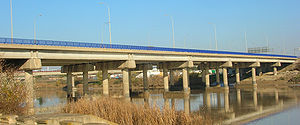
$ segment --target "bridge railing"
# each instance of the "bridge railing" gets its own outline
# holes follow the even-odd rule
[[[263,54],[253,53],[235,52],[223,51],[203,50],[193,49],[173,48],[160,47],[144,46],[127,45],[115,44],[110,44],[90,43],[79,42],[63,41],[43,40],[35,40],[35,41],[32,39],[22,39],[14,38],[13,40],[13,44],[35,45],[57,46],[62,46],[77,47],[96,48],[101,48],[120,49],[139,50],[144,50],[163,51],[183,52],[200,53],[220,54],[245,55],[260,56],[268,56],[281,57],[298,58],[295,56],[284,55],[270,54]],[[0,43],[7,44],[12,44],[11,39],[12,38],[0,38]]]

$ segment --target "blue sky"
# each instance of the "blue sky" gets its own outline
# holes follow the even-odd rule
[[[217,32],[218,46],[218,50],[245,51],[244,32],[247,31],[248,43],[248,47],[258,47],[267,45],[266,37],[269,39],[270,47],[274,49],[276,53],[286,54],[293,54],[293,49],[300,46],[300,18],[299,14],[300,10],[300,0],[196,0],[131,0],[13,0],[13,13],[14,37],[19,38],[33,38],[33,29],[34,19],[37,23],[37,39],[65,40],[72,41],[101,42],[103,33],[104,43],[109,43],[107,9],[105,5],[99,3],[104,2],[110,6],[111,10],[112,43],[136,45],[144,45],[172,47],[171,20],[165,14],[173,16],[175,27],[175,46],[180,48],[215,49],[213,26],[209,22],[216,24]],[[10,0],[0,0],[0,37],[10,37]],[[44,16],[38,17],[39,13]]]

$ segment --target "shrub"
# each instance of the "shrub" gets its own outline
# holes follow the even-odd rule
[[[5,67],[3,61],[0,61],[0,113],[7,114],[22,114],[26,112],[26,108],[27,109],[25,104],[27,96],[26,85],[21,82],[15,79],[14,78],[14,68],[9,68]]]

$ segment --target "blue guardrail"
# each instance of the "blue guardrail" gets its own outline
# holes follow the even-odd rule
[[[22,39],[14,38],[13,40],[13,44],[35,45],[57,46],[64,46],[77,47],[96,48],[103,48],[120,49],[139,50],[144,50],[163,51],[183,52],[200,53],[220,54],[225,54],[242,55],[261,56],[266,56],[281,57],[298,58],[295,56],[282,55],[272,54],[263,54],[253,53],[235,52],[223,51],[203,50],[192,49],[172,48],[161,47],[141,46],[128,45],[112,44],[105,44],[93,43],[75,42],[63,41],[43,40],[38,40],[34,41],[33,39]],[[5,44],[11,44],[11,38],[0,38],[0,43]]]

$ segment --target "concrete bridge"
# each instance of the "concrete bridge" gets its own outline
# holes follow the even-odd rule
[[[73,42],[44,40],[16,39],[12,42],[10,38],[0,38],[0,58],[4,59],[9,64],[13,64],[19,67],[19,69],[25,71],[25,80],[30,87],[33,87],[33,70],[41,69],[42,66],[62,66],[62,72],[67,74],[68,93],[71,93],[71,91],[74,86],[74,78],[72,77],[74,72],[83,72],[84,93],[87,93],[88,89],[88,72],[97,70],[102,71],[103,93],[105,95],[109,95],[108,74],[108,70],[122,70],[123,78],[123,97],[130,97],[129,89],[130,87],[130,72],[136,70],[142,70],[144,74],[143,80],[144,90],[148,91],[148,85],[147,70],[151,70],[153,65],[157,65],[163,71],[164,89],[165,91],[169,91],[169,79],[172,78],[173,70],[182,70],[183,80],[183,91],[188,92],[190,91],[189,84],[189,69],[196,67],[201,70],[204,71],[202,79],[206,83],[206,87],[209,88],[211,82],[209,78],[209,69],[216,69],[216,82],[220,84],[220,77],[219,70],[222,70],[224,87],[228,88],[227,70],[232,67],[236,72],[236,83],[240,84],[240,68],[251,68],[252,74],[252,82],[255,87],[256,83],[256,68],[261,72],[268,67],[273,67],[275,76],[277,73],[277,68],[282,66],[282,64],[291,64],[298,58],[294,56],[267,54],[259,54],[236,52],[187,49],[139,46],[108,44]]]

